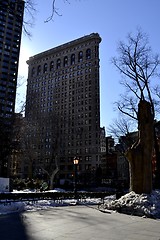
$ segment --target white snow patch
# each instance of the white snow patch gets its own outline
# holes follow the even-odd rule
[[[160,192],[159,190],[155,190],[150,194],[136,194],[136,193],[132,191],[127,194],[116,200],[108,200],[104,203],[103,207],[107,209],[114,210],[115,210],[122,213],[131,214],[135,215],[148,217],[155,218],[160,218]]]
[[[160,190],[156,190],[149,194],[137,194],[134,192],[130,192],[126,194],[119,199],[115,199],[115,195],[109,196],[105,198],[103,204],[101,199],[97,198],[89,198],[85,199],[81,202],[77,202],[77,200],[75,199],[62,200],[58,201],[48,200],[30,201],[22,202],[12,202],[8,203],[5,201],[0,201],[0,215],[2,214],[6,214],[15,212],[28,211],[35,211],[43,209],[43,210],[48,209],[59,206],[63,206],[76,205],[77,203],[81,204],[90,205],[98,205],[98,209],[105,212],[105,209],[113,210],[122,213],[128,214],[148,217],[153,218],[159,218],[160,220]],[[65,191],[62,189],[56,189],[52,191],[54,192],[59,191]],[[25,190],[25,192],[28,191],[29,193],[29,190]]]

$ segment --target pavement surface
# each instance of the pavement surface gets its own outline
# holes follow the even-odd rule
[[[122,214],[117,213],[108,211],[104,212],[99,211],[96,206],[80,206],[76,205],[76,206],[59,207],[55,207],[50,209],[27,212],[19,213],[21,214],[16,213],[7,215],[0,215],[0,240],[74,240],[122,240],[160,240],[160,220],[156,220]]]

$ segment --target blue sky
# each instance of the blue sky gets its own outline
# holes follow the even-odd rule
[[[27,79],[27,66],[26,61],[29,57],[38,53],[91,33],[94,32],[98,32],[102,38],[102,42],[100,44],[100,91],[101,113],[101,126],[105,126],[107,128],[112,123],[114,119],[118,117],[118,112],[114,110],[114,105],[113,103],[119,99],[119,94],[124,93],[124,90],[119,83],[121,79],[120,75],[111,63],[111,58],[117,55],[117,45],[120,40],[125,41],[127,34],[131,32],[136,33],[137,27],[140,27],[144,32],[148,34],[151,47],[155,53],[160,53],[160,30],[159,26],[160,20],[160,0],[90,0],[68,0],[68,3],[63,0],[56,0],[56,6],[59,12],[63,16],[55,16],[53,21],[47,23],[43,23],[51,13],[52,0],[37,0],[37,12],[35,15],[35,22],[34,26],[31,30],[32,34],[32,38],[30,40],[27,36],[23,35],[22,39],[21,48],[19,70],[19,76],[23,76]],[[25,84],[18,89],[18,99],[26,97],[25,96],[26,89]]]

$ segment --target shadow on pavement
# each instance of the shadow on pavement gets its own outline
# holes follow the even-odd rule
[[[27,236],[25,227],[23,223],[23,216],[18,213],[14,213],[12,214],[0,215],[0,239],[3,240],[28,240],[29,238]]]

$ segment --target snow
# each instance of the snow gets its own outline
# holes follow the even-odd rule
[[[111,196],[105,198],[103,204],[101,199],[94,199],[88,198],[82,201],[81,201],[74,199],[57,201],[49,200],[32,201],[20,202],[10,202],[0,201],[0,215],[5,214],[13,213],[16,212],[29,211],[33,211],[49,209],[59,206],[66,206],[79,204],[92,205],[97,205],[99,210],[104,212],[109,210],[112,211],[116,211],[122,213],[152,218],[160,218],[160,190],[156,190],[149,194],[137,194],[133,192],[130,192],[124,195],[120,198],[116,199],[115,195]],[[56,189],[52,191],[54,192],[59,191],[64,191],[61,189]],[[25,190],[25,192],[29,191],[30,190]],[[19,191],[17,192],[21,192],[23,191]]]
[[[159,190],[155,190],[150,194],[137,194],[134,192],[133,191],[126,194],[120,198],[116,200],[116,199],[109,201],[111,200],[107,200],[101,207],[104,209],[115,210],[118,212],[127,214],[140,216],[152,218],[160,218],[160,192]]]

